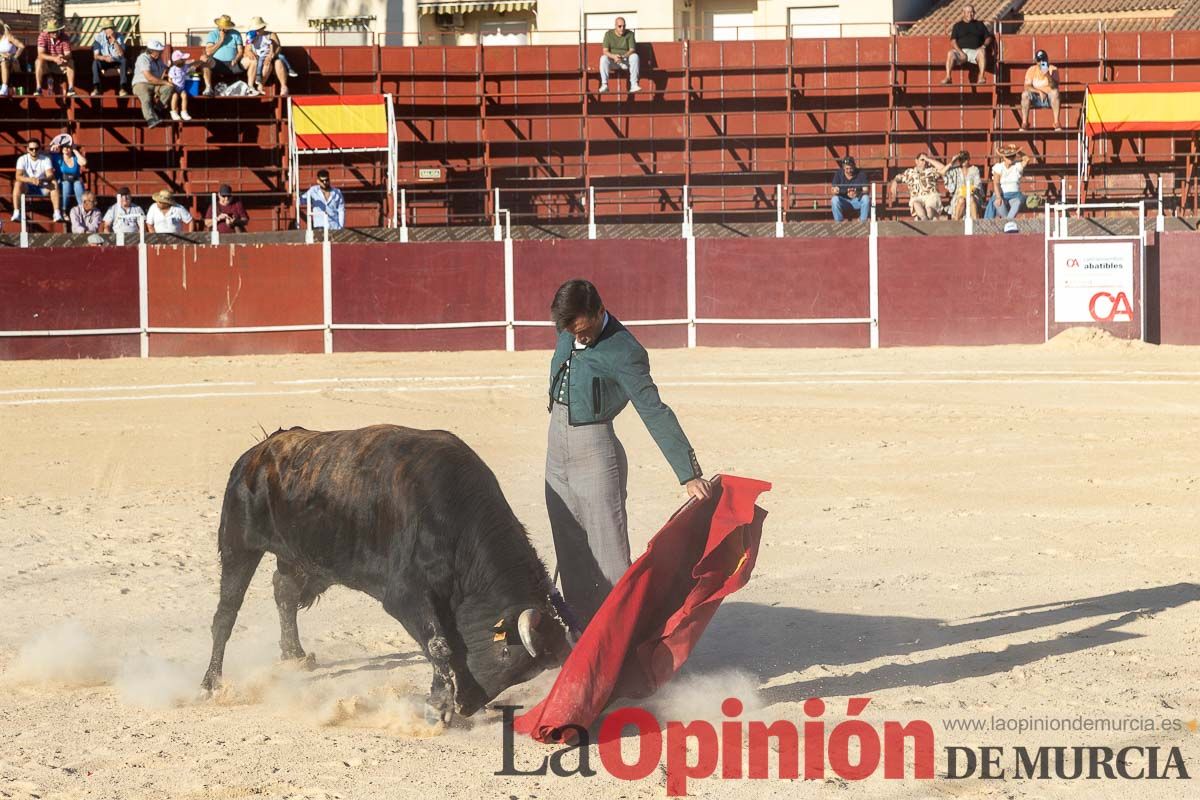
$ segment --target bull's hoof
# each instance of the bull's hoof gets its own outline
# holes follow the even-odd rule
[[[446,639],[440,636],[435,636],[430,639],[427,644],[430,659],[436,663],[448,661],[451,655],[451,649]]]
[[[440,724],[444,726],[450,726],[453,715],[453,709],[448,705],[437,706],[428,700],[424,708],[424,717],[427,724],[431,726],[436,726]]]
[[[202,680],[201,687],[206,692],[210,693],[218,689],[221,683],[221,676],[219,672],[209,669]]]

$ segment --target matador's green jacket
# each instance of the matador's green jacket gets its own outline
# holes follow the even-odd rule
[[[568,331],[559,332],[550,370],[549,402],[562,397],[568,406],[568,421],[572,426],[609,422],[631,401],[651,435],[662,451],[681,484],[702,475],[696,456],[674,413],[662,400],[650,374],[648,356],[645,349],[615,317],[609,314],[608,322],[595,342],[584,349],[575,349],[575,337]]]

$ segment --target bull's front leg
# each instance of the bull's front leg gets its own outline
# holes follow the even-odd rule
[[[430,694],[427,700],[426,718],[433,724],[439,721],[448,725],[454,711],[457,683],[451,663],[453,652],[444,630],[442,620],[432,596],[427,590],[417,591],[393,592],[385,596],[383,605],[386,611],[400,622],[422,648],[434,671]]]

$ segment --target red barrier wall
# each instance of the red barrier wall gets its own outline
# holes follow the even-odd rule
[[[1044,286],[1045,264],[1044,238],[1040,235],[1009,234],[990,237],[895,237],[879,239],[879,317],[881,346],[1030,344],[1044,342]]]
[[[869,280],[868,247],[866,238],[814,238],[806,239],[698,239],[696,245],[697,318],[748,318],[771,319],[869,317]],[[729,325],[697,324],[698,346],[812,347],[864,347],[870,344],[870,329],[868,324],[831,324]]]
[[[1158,235],[1158,312],[1159,340],[1160,344],[1193,345],[1200,344],[1200,232],[1171,232]]]
[[[279,245],[149,246],[147,251],[149,327],[196,327],[207,328],[323,324],[322,259],[321,246]],[[323,351],[323,332],[312,331],[211,334],[150,333],[150,355],[226,355],[291,353],[318,353]]]
[[[505,317],[504,286],[504,253],[502,243],[339,244],[332,248],[333,324],[436,323],[504,321]],[[389,351],[505,349],[505,327],[409,331],[334,330],[334,351]]]
[[[620,320],[686,319],[686,252],[684,240],[580,240],[514,241],[514,278],[515,318],[520,321],[548,321],[550,305],[556,291],[566,279],[583,278],[595,284],[607,308]],[[687,347],[687,325],[629,326],[639,341],[647,347]],[[516,349],[553,349],[555,336],[553,327],[517,327]]]
[[[0,330],[15,331],[70,329],[139,328],[138,261],[136,248],[43,248],[0,251]],[[34,337],[0,337],[0,359],[102,357],[135,356],[139,354],[139,335],[109,335]]]

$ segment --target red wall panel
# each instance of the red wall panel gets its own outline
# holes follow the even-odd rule
[[[339,330],[334,332],[334,352],[393,352],[438,351],[505,350],[505,330],[502,326],[493,328],[442,329],[424,330]]]
[[[0,330],[18,331],[68,329],[139,328],[138,261],[136,248],[44,248],[0,250]],[[37,337],[0,337],[0,359],[33,358],[114,357],[138,354],[138,336]]]
[[[1045,264],[1044,240],[1041,235],[998,235],[994,236],[892,237],[879,239],[879,270],[880,346],[939,345],[988,345],[1044,342],[1044,286]]]
[[[504,260],[502,244],[491,242],[468,242],[464,243],[342,244],[332,247],[333,319],[334,323],[426,323],[495,321],[504,319]]]
[[[805,239],[698,239],[696,243],[697,314],[699,318],[750,318],[771,319],[865,317],[869,315],[868,245],[866,239],[826,237]],[[870,345],[868,324],[701,325],[697,326],[697,344],[703,346],[827,346],[856,347]]]
[[[595,284],[607,308],[620,320],[684,319],[687,315],[686,245],[682,239],[668,240],[563,240],[514,242],[514,294],[516,319],[523,321],[549,320],[549,308],[556,291],[567,279],[584,278]],[[686,346],[686,325],[630,327],[646,347]],[[518,329],[517,345],[520,350],[554,345],[552,329],[524,329]]]
[[[1171,232],[1158,235],[1158,306],[1159,344],[1200,345],[1200,232]]]
[[[292,245],[226,245],[222,246],[149,246],[147,256],[150,327],[217,328],[323,324],[322,259],[320,246]],[[229,355],[254,353],[321,352],[323,348],[321,331],[309,332],[265,332],[222,334],[150,334],[151,355]]]

